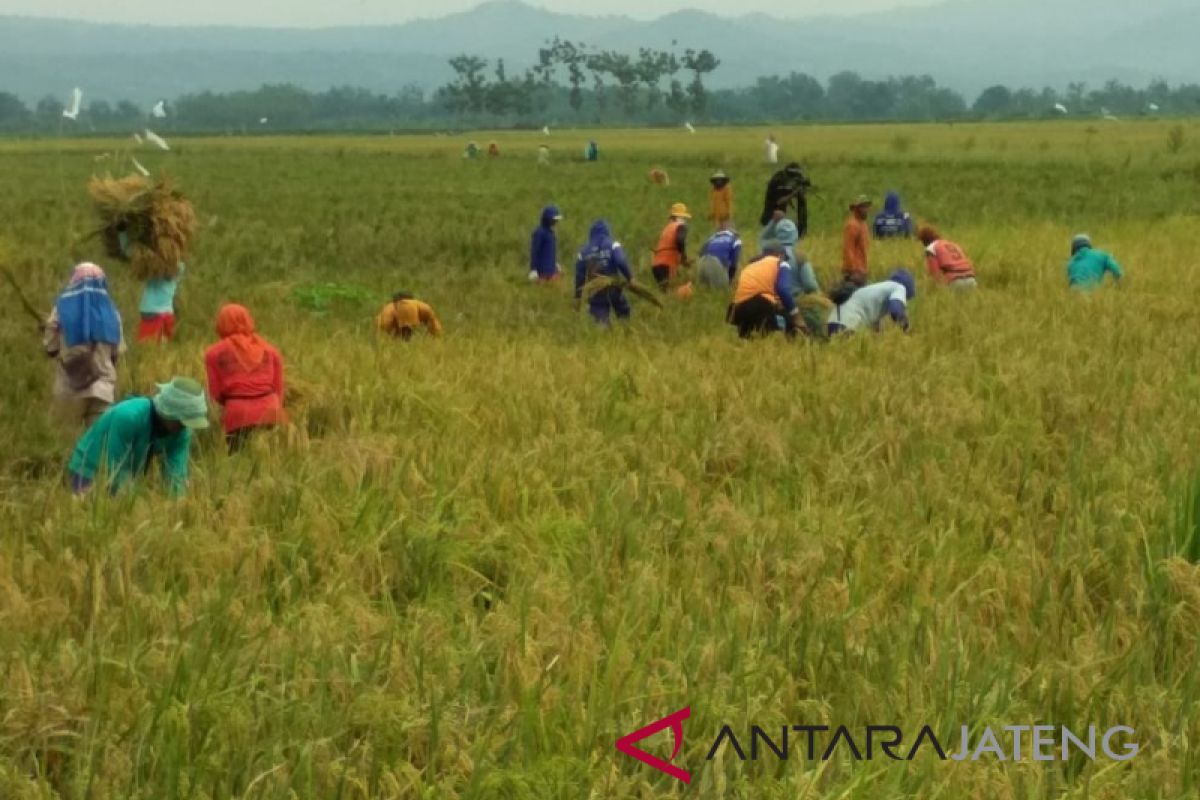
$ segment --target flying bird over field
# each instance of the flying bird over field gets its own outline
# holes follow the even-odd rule
[[[137,172],[144,177],[150,177],[151,174],[149,170],[144,167],[136,158],[131,158],[132,163]]]
[[[161,137],[152,131],[148,129],[144,131],[145,139],[165,151],[169,151],[170,148],[167,142]]]
[[[269,121],[267,117],[261,117],[259,121],[260,126],[261,125],[266,125]]]
[[[139,133],[135,132],[131,135],[137,145],[141,145],[145,142],[142,137]]]
[[[689,133],[695,134],[696,130],[690,122],[686,122],[685,127]]]
[[[1148,110],[1153,113],[1160,110],[1158,105],[1154,103],[1150,103],[1148,106]]]
[[[1062,114],[1067,114],[1068,110],[1063,104],[1059,103],[1054,106],[1054,110]]]
[[[151,112],[154,117],[161,119],[167,117],[166,106],[165,108],[166,100],[159,100],[153,107]]]
[[[76,87],[73,91],[71,107],[63,109],[62,116],[73,121],[77,120],[79,114],[81,109],[82,96],[82,92],[80,88]]]

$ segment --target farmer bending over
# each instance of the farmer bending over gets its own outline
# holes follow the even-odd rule
[[[430,335],[436,337],[441,335],[443,331],[442,325],[431,306],[416,299],[409,292],[398,292],[393,297],[391,302],[383,308],[376,319],[377,330],[381,332],[407,341],[411,339],[417,327],[424,326]]]
[[[866,329],[878,331],[884,319],[889,317],[905,331],[909,331],[909,323],[906,311],[908,302],[916,297],[915,282],[911,273],[903,269],[896,269],[885,281],[858,288],[848,283],[830,294],[835,306],[828,316],[827,327],[830,336]]]

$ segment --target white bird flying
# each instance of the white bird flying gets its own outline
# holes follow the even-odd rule
[[[259,121],[260,126],[261,125],[265,125],[269,122],[267,117],[261,117]]]
[[[153,107],[151,112],[154,117],[161,119],[166,117],[167,115],[165,104],[166,100],[159,100]]]
[[[695,134],[696,130],[693,125],[689,122],[685,122],[685,127],[689,133]]]
[[[143,177],[150,177],[151,174],[149,170],[144,167],[137,159],[131,157],[131,160],[134,167]]]
[[[1063,104],[1059,103],[1054,105],[1054,110],[1062,114],[1067,114],[1068,110]]]
[[[79,114],[81,109],[82,96],[82,90],[76,87],[73,91],[71,107],[63,109],[62,116],[73,121],[77,120]]]
[[[134,140],[137,145],[142,145],[144,141],[142,137],[138,132],[133,132],[132,136]]]
[[[1154,112],[1155,112],[1159,111],[1159,107],[1158,105],[1154,103],[1150,103],[1148,107],[1149,111]]]
[[[165,151],[169,151],[170,148],[167,142],[161,137],[147,128],[144,133],[145,139]]]

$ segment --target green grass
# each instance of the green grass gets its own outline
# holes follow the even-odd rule
[[[561,204],[564,265],[597,215],[608,218],[641,273],[671,201],[706,209],[706,176],[718,166],[732,174],[741,226],[751,239],[768,168],[758,162],[765,130],[604,132],[600,164],[576,161],[590,134],[554,134],[555,165],[536,167],[537,135],[496,134],[504,159],[463,162],[464,137],[177,140],[172,154],[138,153],[151,169],[167,168],[194,200],[204,227],[181,293],[180,339],[168,349],[133,347],[122,373],[123,390],[144,393],[173,372],[199,376],[219,303],[244,302],[285,357],[296,392],[292,429],[231,460],[215,432],[199,440],[188,499],[173,503],[151,485],[118,498],[71,502],[60,474],[73,436],[48,418],[50,366],[6,287],[0,325],[6,376],[0,383],[0,797],[5,798],[981,798],[1184,798],[1200,791],[1197,654],[1200,614],[1195,487],[1200,419],[1200,132],[1193,123],[1177,149],[1168,123],[819,127],[776,131],[821,187],[806,248],[827,283],[837,270],[845,198],[899,188],[917,217],[934,221],[977,260],[982,288],[976,297],[949,296],[922,281],[909,337],[894,331],[821,346],[739,342],[722,318],[726,298],[704,294],[658,311],[636,301],[632,324],[606,334],[570,310],[569,287],[529,287],[523,259],[542,203]],[[703,760],[722,724],[796,724],[933,726],[950,741],[960,724],[1132,725],[1144,749],[1129,763],[851,762]],[[2,234],[30,295],[48,306],[77,254],[107,266],[131,333],[138,287],[97,252],[72,253],[71,241],[92,225],[83,185],[113,142],[0,142]],[[614,751],[617,737],[690,703],[683,765],[697,775],[689,790]],[[448,328],[444,340],[377,344],[370,331],[375,308],[402,287],[433,303]],[[1071,234],[1086,229],[1129,270],[1126,286],[1084,297],[1067,293],[1063,271]],[[875,246],[874,273],[902,264],[923,271],[917,245]],[[669,190],[648,184],[652,166],[671,171]]]

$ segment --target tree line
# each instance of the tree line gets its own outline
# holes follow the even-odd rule
[[[749,87],[711,90],[705,82],[721,63],[709,50],[666,51],[643,48],[635,54],[589,50],[581,45],[556,39],[540,50],[535,67],[510,75],[504,62],[464,54],[449,61],[456,78],[432,93],[410,84],[389,95],[349,86],[314,92],[289,84],[265,85],[253,91],[189,93],[167,104],[166,120],[150,120],[146,109],[130,101],[89,100],[75,121],[64,120],[62,101],[46,96],[30,107],[13,94],[0,91],[0,132],[22,134],[58,132],[122,133],[143,125],[194,132],[431,130],[558,125],[677,125],[687,121],[712,124],[867,121],[938,121],[1029,119],[1074,116],[1194,115],[1200,112],[1200,85],[1155,81],[1140,89],[1113,80],[1094,90],[1075,82],[1063,90],[990,86],[969,103],[961,93],[939,85],[928,75],[870,79],[848,70],[822,81],[803,73],[762,77]]]

